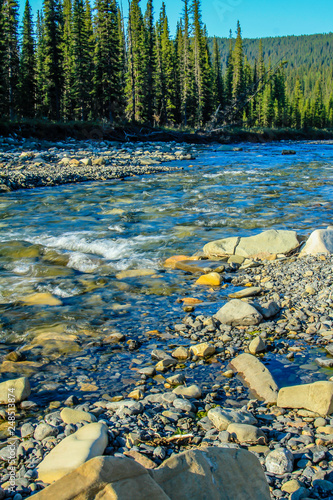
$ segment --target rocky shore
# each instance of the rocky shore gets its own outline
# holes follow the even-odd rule
[[[70,139],[63,142],[52,143],[44,141],[40,142],[26,139],[0,138],[0,193],[14,190],[92,181],[103,181],[141,175],[172,171],[182,168],[178,161],[194,159],[198,151],[197,146],[189,144],[161,143],[126,143],[107,141],[78,141]],[[173,162],[172,166],[167,166],[169,162]]]
[[[1,419],[0,469],[1,473],[0,497],[18,500],[37,494],[36,499],[47,499],[63,493],[63,498],[92,498],[89,493],[116,492],[119,498],[143,498],[199,499],[205,490],[209,498],[269,499],[333,499],[333,383],[330,377],[333,331],[333,229],[314,231],[305,246],[293,231],[269,231],[252,238],[229,238],[207,244],[202,254],[190,257],[179,256],[167,260],[165,265],[179,271],[198,273],[198,286],[216,287],[228,282],[226,272],[239,290],[230,296],[228,302],[211,316],[195,314],[196,300],[188,298],[184,302],[185,316],[173,328],[173,344],[151,351],[151,362],[137,366],[141,379],[131,394],[119,395],[94,393],[92,386],[86,397],[79,399],[71,389],[71,375],[66,376],[66,401],[45,406],[34,402],[34,390],[26,376],[0,383]],[[316,364],[320,368],[314,381],[309,379],[309,371],[295,384],[291,380],[280,390],[274,379],[274,370],[269,369],[272,359],[279,359],[279,370],[286,372],[285,380],[306,351],[316,351]],[[200,367],[219,366],[215,384],[192,381]],[[20,373],[20,355],[16,352],[2,362],[16,365],[16,374]],[[16,428],[11,428],[10,403],[16,399]],[[52,386],[52,372],[43,382]],[[121,345],[124,340],[119,337],[112,340]],[[79,492],[83,476],[86,481]],[[202,259],[206,267],[199,267]]]

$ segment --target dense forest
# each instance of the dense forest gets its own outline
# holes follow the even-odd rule
[[[9,119],[42,118],[53,120],[101,120],[116,124],[135,123],[157,125],[199,127],[207,125],[211,127],[231,123],[248,127],[264,127],[321,128],[333,126],[333,67],[329,53],[333,35],[317,35],[305,37],[266,38],[262,40],[243,40],[239,22],[234,36],[225,39],[209,38],[201,16],[200,0],[183,0],[184,6],[182,16],[177,25],[175,37],[171,37],[165,3],[155,19],[152,0],[148,0],[143,12],[139,0],[130,0],[126,24],[116,0],[95,0],[92,10],[89,0],[45,0],[34,23],[29,0],[26,1],[22,22],[19,21],[17,0],[0,0],[0,117]]]

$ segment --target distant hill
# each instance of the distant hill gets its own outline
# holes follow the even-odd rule
[[[332,91],[331,85],[333,73],[333,33],[322,34],[295,36],[274,37],[262,38],[264,58],[267,67],[270,59],[273,66],[282,60],[289,61],[285,71],[286,75],[287,90],[291,93],[294,87],[295,80],[298,74],[304,85],[304,92],[306,97],[311,96],[315,84],[318,78],[322,78],[324,94],[329,95]],[[243,39],[244,54],[247,58],[252,66],[259,53],[259,39]],[[222,62],[223,69],[225,71],[229,49],[229,38],[217,38]],[[209,44],[211,51],[213,44],[213,38],[209,37]]]

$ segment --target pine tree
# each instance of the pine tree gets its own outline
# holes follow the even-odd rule
[[[220,59],[220,55],[216,36],[214,37],[213,46],[213,56],[212,79],[213,104],[215,111],[219,107],[223,110],[224,102],[224,91],[223,84],[222,71]]]
[[[317,80],[314,91],[314,98],[312,102],[311,111],[312,126],[317,128],[321,128],[325,127],[326,123],[326,112],[323,100],[322,86],[320,80]]]
[[[75,79],[74,74],[74,62],[73,45],[72,22],[73,22],[72,15],[72,0],[64,0],[63,5],[63,18],[62,41],[61,45],[62,55],[62,76],[63,80],[62,99],[62,115],[65,120],[70,120],[73,116],[73,110],[74,106],[73,97],[73,87]]]
[[[292,106],[291,125],[293,128],[300,129],[301,127],[302,108],[301,107],[303,99],[303,94],[301,86],[299,77],[297,77],[294,92]]]
[[[232,95],[233,99],[237,101],[243,97],[245,89],[244,82],[244,62],[243,45],[241,33],[241,29],[239,21],[237,21],[237,35],[233,52],[233,74],[232,91]]]
[[[122,91],[121,86],[119,60],[120,62],[120,52],[118,26],[118,17],[117,6],[115,0],[96,0],[95,37],[95,53],[94,60],[95,64],[94,85],[94,92],[95,108],[98,116],[107,119],[112,123],[119,112]]]
[[[45,111],[44,102],[44,56],[45,58],[44,49],[44,25],[43,14],[41,11],[37,11],[37,15],[36,36],[37,40],[36,55],[36,113],[38,117],[43,116]]]
[[[154,24],[153,9],[153,4],[152,0],[148,0],[144,19],[145,31],[146,38],[145,43],[147,55],[146,56],[147,84],[146,90],[147,102],[147,121],[152,124],[153,123],[154,107],[154,85],[156,66],[156,59],[155,36]]]
[[[44,50],[43,73],[44,80],[43,85],[43,106],[49,118],[59,120],[61,115],[60,111],[61,107],[62,87],[63,83],[62,66],[62,62],[61,58],[62,54],[61,47],[62,23],[62,10],[59,0],[44,0],[43,13],[43,52]]]
[[[225,78],[225,89],[226,101],[229,106],[232,102],[233,98],[233,74],[234,70],[233,59],[233,43],[232,32],[230,29],[229,36],[229,50],[227,60],[227,66]]]
[[[18,99],[18,87],[19,65],[18,23],[18,4],[16,0],[4,0],[2,8],[2,32],[3,54],[4,93],[3,102],[3,112],[12,119],[13,119],[17,109]]]
[[[25,8],[23,18],[23,27],[19,74],[19,104],[21,117],[33,117],[35,114],[36,90],[36,67],[34,39],[32,15],[29,0],[26,0]]]
[[[182,121],[186,127],[187,123],[195,113],[194,79],[192,49],[190,42],[190,36],[191,34],[189,16],[189,9],[188,0],[183,0],[184,4],[183,17],[182,22],[179,24],[179,28],[177,34],[177,55],[179,71],[179,84],[181,100],[181,109]]]
[[[0,116],[5,113],[5,106],[4,108],[5,100],[6,89],[5,78],[5,73],[4,69],[5,67],[5,55],[4,32],[4,23],[3,6],[4,0],[0,0]]]

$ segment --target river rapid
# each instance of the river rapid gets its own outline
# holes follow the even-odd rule
[[[295,230],[302,235],[308,235],[312,230],[333,224],[333,142],[300,142],[296,143],[241,144],[239,152],[228,146],[202,146],[196,159],[181,162],[182,170],[155,175],[130,177],[120,180],[64,185],[0,194],[0,354],[3,358],[11,351],[21,349],[27,364],[26,368],[40,399],[48,402],[67,398],[69,389],[80,394],[84,391],[112,396],[127,394],[140,380],[137,369],[150,363],[150,351],[155,348],[170,348],[181,343],[172,327],[185,316],[180,298],[189,297],[203,301],[195,310],[195,314],[213,314],[226,302],[228,294],[237,289],[230,282],[232,277],[225,275],[226,287],[214,288],[193,285],[198,276],[162,267],[164,259],[176,254],[194,255],[209,241],[230,236],[249,236],[270,228]],[[58,305],[27,305],[23,300],[36,293],[50,294],[58,300]],[[46,331],[61,335],[58,343],[38,343],[33,340]],[[123,277],[121,271],[145,269],[145,276]],[[126,340],[116,343],[103,340],[114,333],[124,334]],[[215,379],[220,368],[217,363],[210,376]],[[296,155],[281,155],[285,149],[295,151]],[[16,373],[3,371],[4,377],[13,377]],[[69,342],[63,342],[64,334],[69,336]],[[203,377],[203,366],[201,372],[192,377]]]

